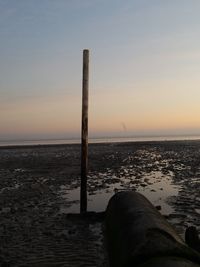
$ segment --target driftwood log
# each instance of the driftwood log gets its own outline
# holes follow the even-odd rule
[[[106,212],[106,230],[106,240],[110,265],[112,267],[129,267],[138,266],[143,267],[150,266],[155,267],[159,266],[166,267],[195,267],[200,266],[200,254],[191,248],[187,246],[180,236],[176,232],[173,228],[151,203],[142,195],[138,193],[130,191],[116,193],[110,200]]]

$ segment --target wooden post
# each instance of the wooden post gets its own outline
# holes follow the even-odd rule
[[[81,180],[80,201],[80,212],[82,213],[87,211],[87,183],[88,163],[88,98],[89,78],[89,50],[83,50],[83,70],[82,91],[82,133],[81,160]]]

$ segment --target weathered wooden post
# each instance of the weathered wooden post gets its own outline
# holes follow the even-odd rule
[[[81,181],[80,200],[80,212],[82,213],[87,211],[87,183],[88,163],[88,98],[89,78],[89,50],[84,49],[86,50],[83,50],[83,68],[82,89],[82,135],[81,140],[82,138],[81,155]]]

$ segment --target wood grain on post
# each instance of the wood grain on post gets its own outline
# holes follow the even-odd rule
[[[88,163],[88,98],[89,78],[89,50],[83,50],[83,70],[82,91],[82,136],[81,157],[81,181],[80,202],[80,212],[82,213],[87,211],[87,183]]]

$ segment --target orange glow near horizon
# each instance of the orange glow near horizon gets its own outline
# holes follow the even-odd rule
[[[200,127],[200,110],[197,103],[186,107],[185,101],[180,101],[176,104],[171,101],[169,103],[163,102],[159,95],[157,101],[161,101],[155,104],[147,98],[136,95],[133,91],[126,99],[123,93],[118,91],[114,98],[112,93],[101,95],[92,95],[90,99],[89,114],[89,132],[92,134],[117,133],[123,134],[138,132],[146,133],[154,131],[158,133],[166,131],[170,132],[186,129],[190,130]],[[78,136],[80,132],[81,114],[81,97],[64,95],[59,97],[53,97],[46,99],[38,99],[11,104],[5,108],[5,117],[1,116],[1,122],[4,126],[1,133],[14,132],[18,134],[23,133],[30,136],[39,133],[43,134],[50,133],[48,134],[72,135],[76,132]]]

